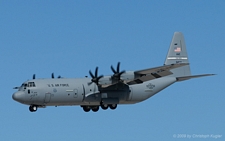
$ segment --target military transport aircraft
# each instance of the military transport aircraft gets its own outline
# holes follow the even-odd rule
[[[12,97],[14,100],[19,102],[23,104],[29,105],[29,110],[34,113],[39,108],[43,108],[47,106],[55,106],[76,105],[80,105],[85,112],[89,112],[91,109],[94,113],[98,111],[100,106],[104,110],[109,109],[116,109],[118,104],[134,104],[145,100],[149,98],[165,88],[176,82],[190,79],[200,77],[213,75],[214,74],[191,75],[190,67],[187,54],[184,38],[181,32],[175,32],[164,64],[163,66],[141,70],[135,71],[125,71],[120,69],[120,61],[117,65],[116,70],[112,65],[111,68],[113,74],[109,76],[98,75],[98,67],[96,67],[94,74],[90,71],[89,72],[91,78],[63,78],[59,76],[58,78],[54,78],[54,73],[51,79],[35,79],[35,75],[33,75],[33,79],[25,82],[19,87],[14,88],[19,90],[13,94]]]

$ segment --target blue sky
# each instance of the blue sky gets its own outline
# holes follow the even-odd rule
[[[120,1],[116,0],[112,1],[8,1],[1,0],[0,5],[0,53],[1,77],[0,81],[1,91],[0,97],[1,101],[0,132],[1,140],[31,140],[35,141],[46,140],[78,140],[82,141],[91,140],[109,141],[122,140],[128,140],[132,141],[141,140],[147,141],[152,140],[164,140],[171,141],[180,139],[172,137],[180,134],[191,135],[223,135],[218,140],[224,140],[225,134],[224,89],[225,75],[224,58],[225,46],[225,2],[221,0],[213,1],[162,1],[154,0],[150,1],[144,0],[136,1],[132,0]],[[151,98],[139,104],[119,106],[114,112],[110,110],[86,113],[78,106],[52,107],[40,109],[35,113],[30,113],[28,107],[12,100],[12,94],[16,91],[12,88],[31,78],[34,72],[38,78],[49,78],[53,72],[64,77],[85,77],[90,69],[94,70],[97,65],[101,74],[111,74],[110,65],[116,65],[120,60],[122,69],[129,70],[138,70],[163,65],[173,34],[176,30],[184,33],[192,74],[213,73],[217,74],[216,76],[201,78],[174,84]],[[210,137],[203,140],[215,140]],[[202,140],[202,138],[194,138],[194,140]],[[187,137],[181,140],[189,140]]]

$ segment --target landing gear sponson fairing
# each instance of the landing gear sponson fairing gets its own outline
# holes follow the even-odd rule
[[[98,111],[100,106],[104,110],[109,109],[116,109],[118,104],[134,104],[145,100],[167,87],[176,82],[204,76],[214,75],[213,74],[195,75],[191,75],[187,52],[185,44],[183,35],[179,32],[175,32],[167,55],[166,60],[163,66],[147,69],[135,71],[121,71],[120,67],[120,63],[118,63],[116,69],[112,65],[111,68],[113,75],[109,76],[98,75],[98,67],[96,67],[94,75],[90,70],[89,73],[92,78],[62,78],[59,76],[58,78],[54,78],[54,73],[51,79],[36,79],[34,74],[33,79],[25,82],[19,87],[14,87],[19,90],[12,95],[13,99],[23,104],[30,105],[29,110],[34,113],[38,108],[42,108],[48,106],[80,105],[85,112],[89,112],[91,109],[94,113]]]

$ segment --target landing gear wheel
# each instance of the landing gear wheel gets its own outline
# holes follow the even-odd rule
[[[86,112],[88,112],[92,109],[88,106],[83,106],[83,110]]]
[[[113,110],[117,108],[117,104],[112,104],[108,106],[111,107],[109,108]]]
[[[29,108],[30,112],[36,112],[37,110],[37,106],[33,105],[29,105],[31,106]]]
[[[101,104],[101,108],[104,110],[107,110],[108,109],[108,105],[106,104]]]
[[[92,111],[95,112],[97,112],[99,110],[99,106],[94,106],[93,108],[92,106]]]

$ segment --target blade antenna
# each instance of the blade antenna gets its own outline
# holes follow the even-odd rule
[[[36,77],[36,75],[34,73],[32,78],[35,79]]]

